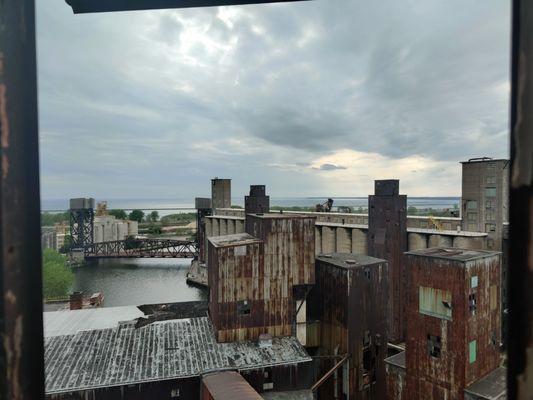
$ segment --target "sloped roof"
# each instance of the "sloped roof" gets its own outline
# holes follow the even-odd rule
[[[47,394],[77,391],[112,386],[119,386],[154,381],[176,379],[197,376],[210,372],[230,369],[241,370],[253,369],[283,364],[293,364],[311,361],[306,351],[295,337],[274,338],[272,348],[259,348],[255,342],[226,343],[216,343],[210,319],[205,317],[157,322],[135,330],[135,321],[125,322],[111,328],[78,331],[74,334],[51,336],[45,337],[45,358],[46,390]],[[79,311],[72,311],[73,315]]]

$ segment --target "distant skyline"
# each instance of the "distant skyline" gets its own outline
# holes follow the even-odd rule
[[[344,0],[161,11],[75,15],[63,0],[37,1],[39,96],[42,199],[90,196],[102,199],[146,198],[163,199],[204,196],[210,192],[210,179],[216,176],[233,178],[233,196],[244,196],[250,184],[266,184],[270,195],[276,197],[365,196],[373,192],[373,179],[401,179],[401,192],[413,196],[461,196],[461,161],[480,156],[508,158],[510,13],[509,2],[465,0],[390,0],[378,2]]]

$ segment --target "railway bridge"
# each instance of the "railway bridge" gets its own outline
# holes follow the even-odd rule
[[[196,241],[186,240],[158,239],[145,239],[131,238],[126,240],[95,243],[85,246],[84,251],[85,259],[112,258],[197,258],[198,252]]]

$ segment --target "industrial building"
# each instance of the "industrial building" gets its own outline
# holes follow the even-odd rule
[[[387,355],[388,282],[389,278],[387,261],[376,258],[348,253],[334,253],[316,257],[316,284],[311,292],[308,303],[308,311],[311,320],[318,320],[320,324],[319,343],[315,353],[319,356],[321,376],[338,365],[332,377],[322,384],[318,391],[321,399],[374,400],[385,399],[385,367],[384,360]],[[345,362],[341,365],[336,364],[344,358]]]
[[[138,222],[129,220],[119,220],[111,215],[103,215],[101,216],[95,216],[93,226],[93,243],[97,243],[115,241],[121,241],[129,237],[138,235]]]
[[[496,160],[484,157],[471,159],[462,163],[462,197],[461,201],[462,219],[462,230],[485,232],[489,235],[485,246],[490,250],[502,250],[504,223],[508,222],[509,211],[508,207],[509,189],[509,175],[510,171],[509,160],[501,159]]]
[[[162,321],[147,316],[136,307],[118,307],[70,311],[48,312],[44,314],[47,399],[176,399],[199,399],[203,375],[218,371],[235,371],[240,373],[256,391],[261,392],[267,388],[274,390],[292,390],[309,387],[312,382],[311,359],[301,344],[293,337],[273,338],[267,345],[251,341],[227,343],[217,343],[211,322],[207,316],[191,315],[190,309],[196,309],[193,305],[186,303],[186,317]]]
[[[432,248],[405,253],[408,270],[407,335],[404,354],[387,359],[387,386],[389,399],[429,400],[436,399],[464,399],[466,390],[476,394],[476,385],[489,374],[500,368],[502,357],[500,346],[501,340],[500,333],[501,317],[500,286],[501,254],[497,252],[476,250],[464,250],[452,248]]]
[[[403,342],[405,335],[405,302],[406,280],[403,253],[408,249],[407,224],[407,196],[399,194],[399,180],[375,180],[375,195],[369,196],[368,232],[367,237],[368,242],[367,251],[368,255],[388,260],[388,271],[389,293],[387,306],[388,314],[387,318],[388,324],[389,340],[394,343]]]
[[[314,244],[315,218],[306,216],[277,214],[247,214],[246,219],[246,233],[209,237],[208,242],[208,278],[210,290],[210,311],[219,341],[257,340],[261,334],[269,334],[275,337],[295,334],[296,304],[301,308],[306,296],[314,282]],[[262,196],[265,188],[257,194]],[[306,338],[300,337],[304,344]]]

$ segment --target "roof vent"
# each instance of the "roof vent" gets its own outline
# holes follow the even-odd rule
[[[267,333],[264,333],[259,335],[258,344],[259,348],[267,348],[272,347],[272,337],[271,335]]]
[[[352,259],[349,259],[345,260],[345,263],[351,265],[356,265],[357,263],[357,261]]]
[[[332,258],[332,255],[330,254],[323,254],[322,257],[325,258]]]

